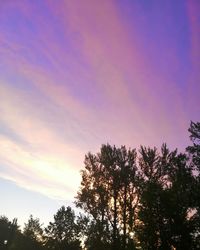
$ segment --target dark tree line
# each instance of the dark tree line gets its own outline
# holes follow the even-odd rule
[[[132,250],[136,249],[153,250],[168,250],[172,249],[181,250],[200,249],[200,123],[191,122],[189,130],[192,145],[187,147],[185,153],[180,153],[176,150],[170,150],[165,143],[160,149],[141,146],[139,150],[127,148],[125,146],[117,147],[109,145],[102,145],[100,152],[96,154],[88,153],[85,157],[84,168],[81,172],[82,179],[80,188],[75,199],[75,205],[83,210],[82,214],[76,215],[71,207],[62,206],[54,216],[54,220],[44,230],[38,218],[30,217],[23,230],[21,232],[15,220],[11,222],[5,217],[0,217],[0,249],[15,250],[35,249],[64,250],[80,250],[84,247],[88,250]]]
[[[44,230],[38,218],[35,218],[31,215],[27,223],[26,222],[22,231],[20,230],[15,218],[13,222],[9,221],[6,217],[2,216],[0,218],[0,249],[5,250],[62,250],[66,249],[69,250],[81,250],[80,243],[80,234],[79,230],[80,226],[78,226],[78,220],[75,215],[74,211],[69,207],[62,206],[57,212],[54,216],[54,221],[49,223],[49,225]]]

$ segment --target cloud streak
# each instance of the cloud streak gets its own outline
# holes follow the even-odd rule
[[[71,200],[77,191],[80,180],[79,170],[83,167],[84,156],[89,150],[95,152],[102,143],[124,144],[137,148],[140,144],[160,146],[161,142],[166,142],[172,147],[178,146],[183,149],[188,143],[186,132],[190,119],[198,119],[197,111],[192,109],[194,105],[199,106],[199,95],[197,83],[199,75],[197,74],[198,60],[195,59],[198,51],[197,42],[199,38],[198,33],[197,19],[199,15],[190,4],[186,7],[167,4],[164,9],[158,6],[149,6],[146,10],[140,1],[129,2],[125,0],[123,6],[118,5],[115,1],[95,1],[89,0],[83,1],[25,1],[9,1],[0,7],[0,113],[1,134],[0,141],[0,177],[14,181],[19,186],[36,191],[55,199]],[[188,38],[188,30],[192,31],[191,48],[186,41],[182,45],[182,37]],[[184,68],[191,68],[191,62],[187,59],[190,54],[196,72],[187,70],[183,74]],[[182,11],[178,15],[174,15],[177,9]],[[180,29],[184,20],[184,32]],[[190,78],[190,85],[186,82]],[[196,99],[191,100],[194,94]]]

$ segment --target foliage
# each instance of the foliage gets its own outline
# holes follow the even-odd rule
[[[17,219],[14,219],[11,223],[6,216],[1,216],[0,219],[0,249],[9,249],[12,245],[14,243],[16,234],[18,231]]]
[[[136,191],[136,167],[135,163],[136,157],[136,150],[127,150],[125,146],[119,148],[113,147],[107,144],[108,145],[102,145],[100,153],[95,155],[88,153],[85,157],[85,168],[82,172],[82,180],[80,189],[77,196],[76,205],[81,208],[92,217],[92,222],[90,225],[90,238],[89,245],[94,245],[100,249],[110,249],[112,244],[113,249],[119,249],[127,247],[131,239],[130,235],[132,231],[133,224],[132,223],[137,198]]]
[[[195,180],[193,192],[191,193],[191,197],[194,202],[194,210],[195,212],[192,218],[193,219],[197,229],[193,234],[193,238],[197,248],[200,249],[200,199],[200,122],[191,122],[190,127],[188,131],[190,132],[190,138],[193,144],[193,145],[187,147],[188,157],[190,161],[190,163],[194,171],[194,174]]]
[[[185,153],[178,153],[177,149],[170,151],[165,143],[160,149],[141,146],[139,150],[129,148],[112,146],[108,144],[102,145],[99,152],[95,154],[89,152],[85,157],[84,168],[81,172],[82,181],[76,197],[75,203],[77,207],[82,209],[84,213],[76,215],[71,207],[62,206],[54,216],[54,220],[43,230],[39,220],[31,215],[22,232],[19,229],[16,218],[11,222],[4,216],[0,216],[0,249],[5,250],[81,250],[81,243],[84,243],[84,249],[91,250],[132,250],[136,249],[153,250],[163,250],[174,249],[179,250],[200,249],[200,133],[200,123],[191,122],[189,130],[192,145],[188,146]]]
[[[58,250],[62,250],[66,249],[73,250],[77,250],[81,249],[80,244],[78,227],[76,221],[75,214],[71,207],[67,206],[69,207],[62,206],[57,212],[54,216],[54,221],[49,223],[49,224],[45,230],[46,235],[45,244],[47,248],[47,249]]]
[[[23,232],[24,236],[28,237],[29,238],[34,240],[39,241],[42,239],[43,234],[42,225],[41,225],[39,220],[37,217],[35,220],[31,214],[30,217],[27,223],[26,222],[24,228]]]
[[[200,174],[200,122],[194,123],[195,122],[191,122],[190,127],[188,131],[190,132],[190,138],[193,143],[193,145],[187,147],[187,150],[190,154],[191,155],[194,169],[197,171],[198,175]]]

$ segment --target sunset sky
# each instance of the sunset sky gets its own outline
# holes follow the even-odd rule
[[[40,218],[42,222],[47,223],[62,204],[71,205],[80,183],[80,171],[83,167],[84,156],[88,151],[97,152],[103,142],[119,146],[123,144],[137,148],[141,145],[161,147],[162,142],[166,142],[170,148],[178,147],[181,151],[190,143],[187,130],[191,120],[200,122],[200,0],[192,0],[88,0],[0,0],[0,194],[1,198],[0,215],[5,214],[11,219],[17,217],[22,225],[31,213]]]

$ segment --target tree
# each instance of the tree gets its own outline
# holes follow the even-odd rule
[[[40,250],[44,249],[43,242],[43,231],[42,226],[38,218],[34,218],[31,214],[27,222],[24,226],[23,233],[22,235],[18,235],[17,248],[18,249],[23,249],[36,250],[34,249]]]
[[[190,212],[193,208],[193,199],[191,195],[193,191],[194,183],[194,178],[192,174],[192,170],[187,163],[187,158],[185,154],[177,154],[173,159],[170,166],[168,175],[171,185],[166,191],[168,194],[168,199],[165,200],[165,216],[168,221],[170,228],[170,240],[171,244],[177,249],[192,249],[192,235],[195,230],[195,226],[190,215]]]
[[[37,241],[41,241],[43,236],[43,232],[42,225],[40,223],[39,219],[37,218],[34,219],[32,215],[30,215],[30,216],[27,223],[26,222],[24,228],[23,232],[24,236],[25,236],[33,240]]]
[[[139,160],[139,166],[141,175],[140,184],[139,182],[140,188],[140,193],[141,193],[139,202],[138,211],[138,218],[137,216],[138,221],[136,229],[139,241],[141,242],[142,249],[159,249],[160,241],[160,226],[162,223],[161,202],[162,184],[162,166],[160,163],[160,158],[156,148],[152,148],[154,149],[143,147],[141,146],[139,153],[140,153]]]
[[[18,230],[17,219],[13,219],[13,220],[14,221],[10,222],[7,217],[3,216],[0,216],[0,249],[5,250],[9,249],[12,245],[15,239],[16,234]]]
[[[194,203],[194,211],[196,211],[193,216],[194,222],[196,224],[196,228],[197,228],[196,232],[194,235],[194,239],[196,243],[196,247],[200,248],[200,243],[199,245],[200,239],[200,122],[196,122],[196,123],[191,121],[190,126],[191,127],[187,130],[190,132],[190,138],[193,144],[192,146],[188,146],[187,148],[188,156],[191,162],[191,165],[194,171],[195,181],[193,190],[196,190],[196,192],[192,192],[191,195],[193,199]]]
[[[191,195],[194,185],[194,178],[192,174],[192,170],[190,166],[187,162],[187,158],[185,154],[178,154],[176,150],[170,152],[165,143],[164,145],[163,143],[160,154],[156,148],[150,149],[152,148],[140,147],[139,167],[141,172],[140,187],[140,197],[138,209],[138,214],[137,233],[142,249],[169,249],[173,246],[177,249],[192,249],[192,235],[195,231],[195,224],[190,216],[189,212],[193,207],[193,200]]]
[[[101,249],[113,249],[126,249],[133,241],[130,236],[133,229],[133,218],[135,210],[136,198],[136,150],[127,150],[125,146],[119,148],[113,147],[108,144],[106,145],[102,145],[100,152],[95,155],[88,153],[85,157],[85,168],[82,172],[82,177],[81,186],[76,199],[76,205],[84,210],[92,219],[91,228],[93,232],[93,237],[90,237],[90,245],[92,241],[94,241],[97,249],[97,245]]]
[[[108,183],[105,182],[105,170],[104,166],[99,163],[99,155],[95,155],[88,153],[85,157],[85,168],[82,172],[82,176],[81,187],[78,193],[76,200],[76,205],[81,208],[89,215],[90,219],[90,224],[89,228],[90,234],[90,238],[91,239],[87,240],[88,247],[92,247],[95,243],[97,249],[104,249],[104,243],[109,241],[110,233],[110,226],[107,219],[108,203],[109,196]],[[93,245],[92,241],[95,237],[95,242]]]
[[[189,152],[191,157],[192,157],[192,161],[194,169],[197,171],[196,173],[200,174],[200,122],[195,123],[191,121],[190,126],[191,127],[187,130],[190,132],[190,138],[193,143],[193,145],[187,147],[187,152]]]
[[[69,207],[62,206],[57,212],[54,216],[54,221],[49,223],[49,225],[45,228],[46,238],[46,244],[47,249],[58,250],[63,250],[67,249],[72,250],[79,250],[81,249],[80,244],[78,227],[76,221],[75,214],[71,207],[67,206]]]

